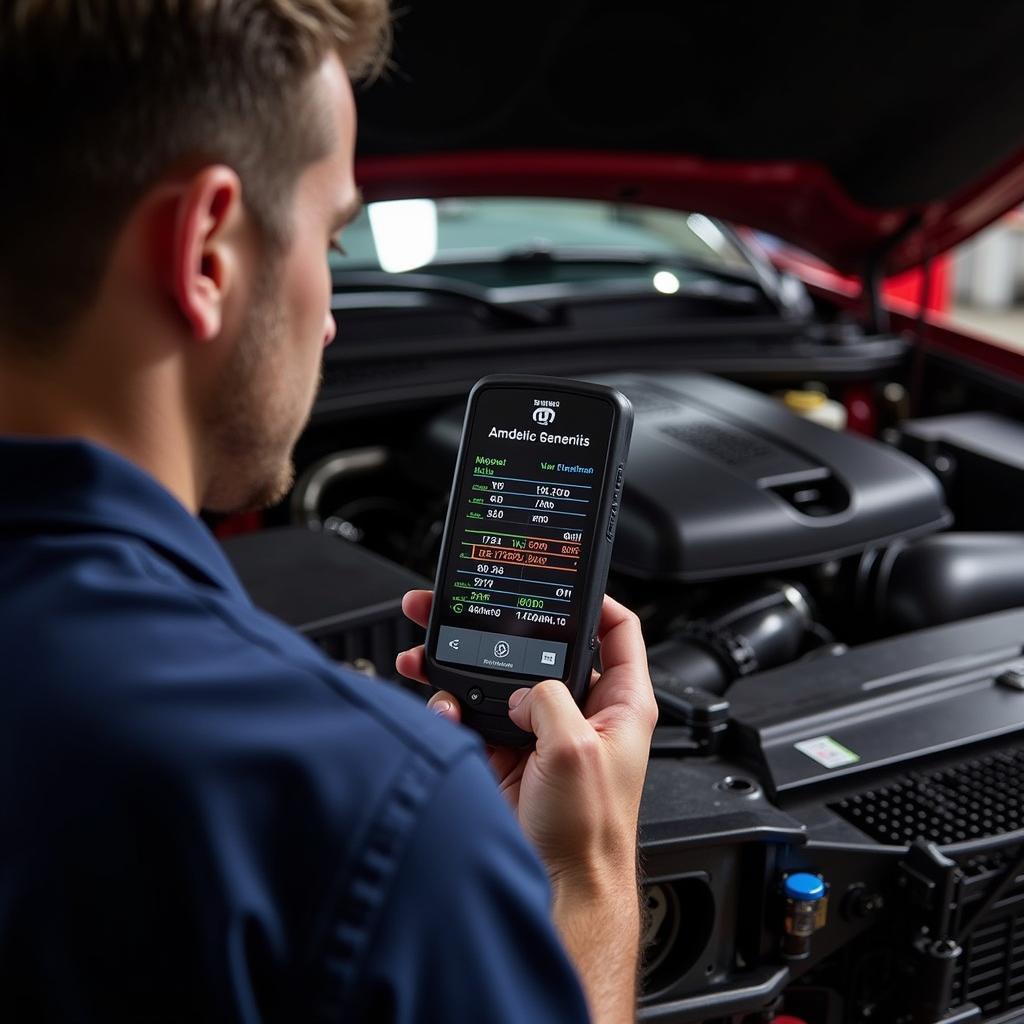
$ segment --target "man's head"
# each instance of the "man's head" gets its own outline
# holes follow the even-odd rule
[[[356,116],[347,77],[378,65],[389,34],[387,0],[13,0],[0,8],[0,125],[5,153],[0,172],[0,364],[31,366],[37,376],[74,362],[74,347],[89,344],[93,366],[178,392],[194,451],[197,501],[220,510],[265,503],[279,496],[289,481],[290,453],[313,401],[322,347],[333,336],[325,249],[358,200],[351,171]],[[110,401],[125,401],[117,379],[110,379]]]

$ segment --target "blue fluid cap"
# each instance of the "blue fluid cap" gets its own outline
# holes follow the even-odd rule
[[[824,882],[817,876],[806,872],[798,872],[788,876],[785,881],[785,896],[791,899],[801,901],[817,901],[823,898],[826,890]]]

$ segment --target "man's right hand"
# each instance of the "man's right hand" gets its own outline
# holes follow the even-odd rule
[[[595,1021],[631,1021],[635,1008],[634,986],[639,945],[639,910],[636,870],[637,818],[657,709],[647,669],[646,650],[637,616],[606,596],[599,625],[603,671],[595,674],[582,711],[562,682],[551,679],[515,692],[510,700],[510,717],[520,728],[537,734],[535,749],[524,751],[493,747],[489,754],[501,787],[548,868],[555,898],[554,917],[586,987]],[[411,620],[425,626],[430,613],[431,592],[413,590],[403,600],[403,610]],[[425,682],[422,646],[400,654],[396,664],[402,675]],[[429,702],[436,711],[458,720],[458,703],[451,694],[437,693]]]

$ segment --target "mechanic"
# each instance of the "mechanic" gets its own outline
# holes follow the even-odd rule
[[[8,0],[0,8],[0,119],[6,154],[0,165],[0,662],[3,666],[0,712],[0,1020],[89,1022],[424,1021],[627,1021],[634,1016],[639,927],[636,822],[655,710],[637,618],[606,600],[601,627],[604,669],[582,714],[561,684],[550,680],[510,698],[510,718],[539,737],[533,753],[485,752],[446,694],[432,697],[433,714],[407,695],[336,666],[298,635],[253,607],[197,511],[257,508],[279,500],[291,484],[291,451],[311,410],[324,345],[334,338],[326,249],[359,205],[353,176],[354,102],[348,78],[380,65],[390,30],[386,0]],[[431,595],[408,594],[406,614],[425,622]],[[422,648],[398,656],[402,673],[421,676]]]

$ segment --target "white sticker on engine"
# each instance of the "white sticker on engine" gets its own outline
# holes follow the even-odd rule
[[[861,757],[827,735],[797,742],[795,748],[826,768],[835,768],[857,763]]]

